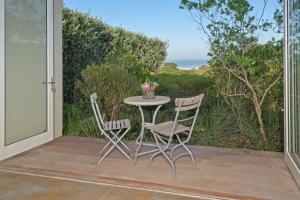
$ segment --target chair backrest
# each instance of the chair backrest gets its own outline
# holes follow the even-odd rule
[[[192,121],[189,131],[189,136],[188,140],[190,137],[192,132],[198,115],[200,106],[204,97],[204,94],[200,94],[200,95],[194,97],[184,98],[179,98],[175,99],[175,108],[176,114],[172,130],[172,132],[173,134],[176,127],[176,124],[179,122]],[[187,111],[191,112],[194,111],[194,115],[193,115],[190,117],[183,119],[179,119],[180,113],[183,112],[187,112]]]
[[[96,120],[98,126],[101,132],[103,132],[104,122],[101,115],[99,107],[97,103],[97,95],[98,94],[94,93],[90,95],[90,99],[92,107]]]

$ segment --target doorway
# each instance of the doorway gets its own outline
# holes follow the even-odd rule
[[[0,0],[0,31],[0,59],[0,74],[1,78],[0,99],[0,160],[7,158],[49,141],[53,140],[53,116],[54,94],[55,86],[53,70],[53,1],[45,0]]]

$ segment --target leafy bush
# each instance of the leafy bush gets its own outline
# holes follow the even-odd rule
[[[98,103],[100,104],[100,108],[104,114],[104,118],[108,120],[116,119],[117,112],[123,104],[123,100],[127,97],[136,94],[139,89],[139,84],[134,77],[130,76],[127,70],[114,65],[108,64],[103,64],[99,65],[93,64],[84,69],[81,73],[82,79],[77,81],[76,86],[84,96],[84,100],[88,102],[89,96],[94,92],[96,92],[98,96]]]
[[[92,63],[101,63],[107,55],[112,49],[111,42],[113,38],[110,32],[108,31],[109,27],[101,21],[91,17],[87,14],[82,13],[66,8],[63,11],[63,75],[64,103],[70,103],[75,102],[76,94],[74,91],[75,87],[75,82],[80,76],[80,72],[88,65]]]
[[[140,126],[140,114],[136,108],[129,106],[124,106],[123,101],[125,97],[141,93],[139,85],[147,77],[160,83],[156,94],[170,96],[173,100],[178,97],[186,97],[196,95],[204,92],[205,96],[191,140],[191,144],[196,144],[235,148],[247,148],[251,149],[281,151],[283,146],[283,115],[281,111],[282,103],[282,81],[278,82],[268,93],[262,105],[262,112],[263,120],[268,137],[268,142],[262,141],[258,133],[259,127],[253,107],[250,101],[239,96],[232,98],[224,98],[220,91],[228,81],[226,74],[216,68],[221,64],[212,59],[210,65],[203,67],[198,70],[178,70],[176,64],[166,63],[161,67],[166,55],[167,43],[155,38],[149,38],[141,34],[129,32],[121,28],[113,28],[90,16],[70,9],[65,9],[63,26],[64,40],[64,102],[70,104],[65,104],[64,111],[64,134],[77,136],[100,137],[89,102],[89,95],[94,92],[98,92],[99,104],[102,112],[107,120],[118,118],[130,118],[132,123],[132,128],[126,139],[136,139]],[[281,58],[282,44],[268,43],[249,50],[248,54],[255,62],[255,68],[249,70],[249,77],[251,81],[259,79],[255,85],[259,92],[278,70],[266,70],[275,65],[281,69]],[[157,122],[174,119],[174,106],[172,102],[162,107],[157,117]],[[148,121],[153,113],[153,108],[145,108],[145,116]],[[239,91],[245,88],[238,82],[234,82],[235,89]],[[249,62],[249,59],[243,59],[238,62]],[[145,139],[152,141],[151,136]]]
[[[176,64],[169,63],[164,65],[159,74],[152,75],[152,79],[157,81],[161,84],[158,89],[159,94],[170,96],[173,99],[180,97],[185,97],[195,95],[204,92],[205,96],[201,106],[198,120],[191,138],[190,144],[196,144],[232,148],[244,148],[260,150],[282,151],[282,139],[282,114],[279,109],[280,105],[280,91],[273,91],[273,99],[267,98],[268,105],[265,109],[265,115],[266,129],[272,133],[272,139],[267,143],[263,143],[257,133],[258,127],[255,116],[251,109],[251,105],[246,101],[241,100],[236,102],[234,109],[226,101],[218,92],[219,85],[217,81],[219,77],[214,75],[207,66],[200,68],[200,70],[178,70]],[[173,108],[174,104],[170,104],[163,106],[158,116],[158,121],[163,121],[172,119],[174,114]]]
[[[229,1],[219,0],[210,1],[210,0],[197,1],[191,0],[181,0],[180,8],[187,9],[189,12],[196,13],[195,17],[201,32],[209,44],[210,67],[217,78],[216,81],[217,90],[230,109],[229,113],[234,115],[240,128],[240,132],[244,134],[251,130],[255,132],[259,138],[256,143],[259,148],[265,150],[281,148],[282,144],[283,134],[282,124],[280,124],[280,111],[283,106],[282,87],[283,61],[283,44],[282,40],[277,41],[273,38],[269,38],[269,42],[261,43],[259,37],[260,33],[275,30],[281,29],[283,21],[282,20],[283,11],[276,9],[273,20],[266,16],[263,9],[260,13],[256,12],[250,1],[246,0],[233,0]],[[283,8],[282,1],[277,1],[278,5]],[[263,1],[264,8],[268,5],[268,1]]]
[[[113,48],[109,55],[107,59],[108,59],[109,63],[114,63],[116,62],[126,67],[131,67],[137,64],[143,65],[148,67],[148,70],[154,72],[158,72],[160,68],[165,60],[167,55],[167,43],[162,41],[157,38],[150,38],[142,34],[139,34],[127,31],[121,28],[111,28],[111,33],[114,39],[113,38],[112,44]]]
[[[66,8],[63,11],[63,71],[64,103],[74,103],[78,102],[77,93],[75,90],[75,81],[80,78],[81,71],[86,68],[87,65],[94,63],[108,63],[127,68],[136,68],[141,66],[148,71],[158,71],[165,59],[167,54],[167,43],[160,40],[161,39],[147,37],[143,34],[130,32],[120,28],[115,28],[104,23],[100,20],[92,17],[88,14]]]
[[[166,63],[161,69],[161,73],[152,75],[152,79],[160,83],[160,85],[157,91],[161,94],[169,96],[172,98],[187,97],[199,95],[201,93],[202,93],[213,84],[214,80],[208,76],[206,76],[206,69],[202,68],[198,70],[181,70],[177,69],[177,65],[172,63]]]
[[[64,108],[64,126],[63,130],[64,134],[71,136],[77,136],[94,137],[98,137],[100,136],[98,127],[93,117],[90,106],[86,104],[65,104],[63,110]]]

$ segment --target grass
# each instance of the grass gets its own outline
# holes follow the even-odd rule
[[[196,70],[181,70],[177,69],[175,64],[168,64],[164,65],[159,74],[151,74],[150,79],[158,82],[159,86],[157,94],[169,96],[173,100],[179,97],[189,97],[205,93],[205,97],[200,109],[200,113],[191,139],[189,144],[195,144],[231,148],[243,148],[259,150],[263,150],[282,151],[282,143],[277,136],[273,138],[271,144],[263,144],[261,140],[257,137],[257,124],[254,118],[246,114],[249,112],[245,106],[241,106],[239,121],[236,118],[227,105],[214,89],[214,79],[210,74],[209,67],[206,66]],[[64,110],[64,133],[67,135],[93,137],[100,137],[99,131],[96,124],[91,111],[90,106],[88,103],[80,104],[65,105]],[[136,139],[140,130],[140,114],[137,109],[131,106],[122,106],[122,110],[120,110],[119,118],[129,118],[132,123],[132,130],[127,134],[126,139],[132,140]],[[157,122],[173,120],[174,116],[174,101],[162,107],[157,117]],[[150,108],[145,108],[146,119],[150,120],[154,109]],[[153,141],[153,138],[147,136],[146,140]]]
[[[160,83],[157,93],[169,96],[172,98],[183,97],[187,97],[201,94],[202,93],[213,84],[213,79],[207,75],[208,67],[203,68],[199,70],[180,70],[176,68],[176,64],[172,64],[168,63],[163,66],[161,71],[159,74],[155,74],[150,77]]]

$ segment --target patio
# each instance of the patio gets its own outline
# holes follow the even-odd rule
[[[177,176],[173,177],[168,163],[161,157],[156,158],[149,169],[148,166],[149,156],[139,158],[137,165],[133,166],[133,161],[129,161],[123,156],[119,152],[115,151],[99,165],[96,164],[99,158],[98,153],[105,143],[103,140],[97,139],[74,137],[61,137],[56,140],[1,162],[0,165],[0,170],[5,171],[23,172],[33,174],[72,179],[97,183],[102,183],[118,185],[135,188],[176,193],[181,193],[203,197],[215,197],[233,199],[300,199],[300,192],[285,163],[283,157],[283,153],[263,152],[244,150],[226,149],[210,147],[195,146],[191,146],[195,154],[196,160],[196,168],[194,168],[189,158],[185,157],[180,160],[176,163],[177,169]],[[135,148],[134,142],[128,142],[129,146],[134,152]]]
[[[196,200],[196,198],[184,196],[185,195],[174,195],[165,193],[142,190],[108,185],[104,184],[84,183],[78,181],[74,181],[44,177],[30,176],[32,175],[17,174],[6,172],[0,172],[0,199],[27,200],[25,199],[34,200],[64,200],[68,199],[73,200],[80,199],[97,200],[117,200],[121,196],[125,199],[137,200],[144,199],[153,199],[176,200]],[[12,184],[16,187],[11,187]],[[207,198],[202,200],[208,200]]]

